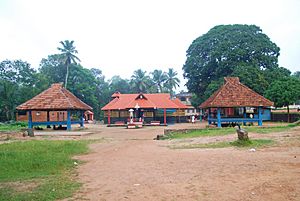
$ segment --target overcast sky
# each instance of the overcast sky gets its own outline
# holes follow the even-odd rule
[[[249,1],[235,0],[149,0],[63,0],[0,0],[0,60],[9,59],[21,59],[30,63],[33,67],[38,68],[40,60],[48,55],[58,53],[59,40],[74,40],[83,66],[89,68],[99,68],[108,79],[115,75],[119,75],[123,78],[130,78],[134,70],[141,68],[149,72],[155,69],[166,70],[171,67],[178,71],[182,80],[182,86],[185,82],[182,77],[182,67],[186,59],[186,51],[193,40],[209,31],[212,27],[222,24],[254,24],[260,27],[280,49],[279,65],[288,68],[293,72],[300,69],[300,0],[253,0]]]

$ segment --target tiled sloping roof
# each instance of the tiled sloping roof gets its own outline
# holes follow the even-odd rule
[[[178,107],[182,109],[186,109],[190,108],[190,107],[184,104],[177,98],[172,100],[177,106],[178,104]]]
[[[239,82],[239,78],[237,77],[225,77],[225,83],[212,95],[204,102],[199,106],[200,108],[219,107],[243,107],[247,106],[251,107],[260,106],[273,106],[274,103],[255,92],[246,86]]]
[[[161,94],[118,94],[118,97],[115,98],[101,109],[104,110],[116,110],[120,109],[122,110],[126,109],[133,108],[137,105],[141,108],[166,108],[172,109],[185,108],[187,107],[183,104],[178,104],[172,100],[171,101],[170,94],[160,93]],[[139,97],[141,95],[144,97],[141,100]]]
[[[20,110],[53,110],[58,109],[56,110],[73,109],[88,110],[92,110],[92,107],[91,107],[83,102],[74,95],[71,92],[61,86],[63,85],[59,83],[56,83],[51,85],[51,87],[24,103],[20,105],[15,109]]]

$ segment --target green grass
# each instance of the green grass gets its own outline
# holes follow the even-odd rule
[[[254,139],[250,140],[237,140],[232,142],[228,142],[231,144],[230,145],[237,147],[250,147],[257,148],[267,145],[269,145],[274,143],[274,141],[270,139]]]
[[[235,128],[231,127],[227,127],[225,128],[210,128],[195,130],[190,131],[186,132],[176,132],[165,135],[162,139],[173,139],[192,138],[210,136],[219,136],[231,134],[237,133],[236,132]],[[250,133],[257,133],[264,134],[274,132],[280,132],[288,130],[296,126],[298,126],[298,124],[292,123],[293,124],[275,126],[269,127],[262,127],[250,126],[242,127]]]
[[[18,131],[22,129],[23,128],[27,128],[28,124],[24,122],[13,122],[15,123],[5,124],[0,124],[0,131]]]
[[[72,195],[73,192],[80,187],[80,184],[72,180],[72,170],[77,166],[73,163],[77,160],[72,159],[72,156],[89,152],[88,151],[88,145],[91,141],[37,141],[15,142],[0,145],[0,200],[52,200],[61,199]],[[28,182],[35,184],[39,184],[34,188],[26,191],[22,190],[21,191],[14,187],[14,183],[26,186]]]
[[[190,138],[200,137],[211,136],[219,136],[236,133],[234,128],[208,128],[206,129],[202,129],[189,131],[185,133],[181,132],[175,132],[164,136],[163,139],[173,139]]]
[[[270,145],[274,143],[274,141],[267,139],[255,139],[251,140],[248,140],[244,141],[238,140],[231,142],[220,142],[214,143],[198,144],[194,144],[179,146],[173,146],[170,148],[177,149],[186,149],[205,148],[217,148],[236,147],[241,147],[239,148],[245,147],[258,148],[263,146]]]
[[[277,126],[267,127],[245,127],[245,129],[249,132],[260,133],[262,134],[274,132],[281,132],[286,131],[292,128],[297,126],[297,124],[290,124],[286,125]]]

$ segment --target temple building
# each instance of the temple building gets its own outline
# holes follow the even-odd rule
[[[106,105],[102,109],[105,113],[105,121],[108,125],[113,124],[117,122],[122,122],[126,123],[133,122],[142,122],[145,124],[150,124],[154,122],[165,125],[172,123],[180,122],[185,119],[184,115],[185,115],[184,111],[187,107],[177,99],[171,99],[170,94],[163,93],[151,94],[146,94],[142,93],[138,94],[122,94],[117,92],[112,95],[112,100]]]

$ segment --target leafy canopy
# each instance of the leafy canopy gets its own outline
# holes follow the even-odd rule
[[[227,76],[238,76],[243,83],[249,86],[259,93],[263,93],[270,84],[267,79],[268,73],[278,69],[278,58],[280,49],[276,44],[271,41],[267,35],[265,35],[259,27],[254,25],[222,25],[216,26],[203,35],[194,40],[187,51],[187,58],[183,67],[184,73],[184,77],[188,80],[186,85],[189,90],[197,94],[203,102],[204,100],[204,94],[208,94],[206,91],[210,84],[220,80]]]
[[[296,78],[292,77],[288,77],[283,79],[275,81],[274,81],[266,91],[265,96],[271,100],[274,101],[275,106],[278,107],[286,106],[290,105],[294,103],[298,100],[300,99],[300,80]]]

